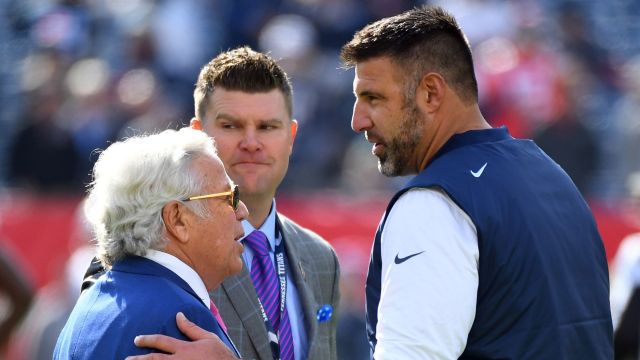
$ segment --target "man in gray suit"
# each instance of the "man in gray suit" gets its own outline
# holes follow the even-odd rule
[[[243,258],[246,265],[239,275],[227,278],[218,289],[211,292],[211,298],[217,306],[231,338],[245,359],[336,359],[336,312],[339,300],[338,286],[339,266],[335,252],[329,244],[316,234],[304,228],[277,212],[274,198],[277,188],[285,176],[297,129],[297,122],[292,117],[292,92],[290,82],[285,72],[267,55],[242,47],[220,54],[201,69],[194,94],[196,117],[191,120],[191,127],[203,130],[215,139],[219,156],[222,160],[229,175],[242,191],[242,199],[249,210],[248,220],[243,222],[245,233]],[[252,279],[257,254],[247,240],[255,235],[257,229],[268,240],[271,262],[275,264],[280,248],[284,259],[283,274],[278,274],[280,281],[286,284],[286,300],[276,306],[287,312],[293,346],[293,354],[287,353],[283,331],[272,331],[277,339],[266,331],[274,326],[263,313],[262,308],[269,312],[268,305],[260,297]],[[157,348],[179,356],[186,344],[177,340],[155,335],[148,337],[139,337],[137,345]],[[335,314],[327,319],[327,309],[332,309]],[[207,354],[199,353],[199,357],[206,358]],[[198,344],[191,344],[191,350]]]

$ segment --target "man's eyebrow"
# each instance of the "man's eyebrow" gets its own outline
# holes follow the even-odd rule
[[[215,118],[215,120],[223,120],[238,121],[239,119],[230,114],[226,113],[218,113]]]
[[[226,120],[230,121],[235,122],[241,121],[241,119],[230,114],[226,113],[218,113],[216,116],[215,121],[222,120]],[[268,118],[266,119],[260,119],[259,122],[262,123],[284,123],[284,120],[279,118]]]
[[[384,96],[377,92],[371,90],[367,90],[357,91],[358,90],[354,91],[354,95],[356,95],[356,97],[371,97],[384,98]]]
[[[267,119],[261,119],[260,122],[265,123],[284,123],[284,120],[279,118],[269,118]]]

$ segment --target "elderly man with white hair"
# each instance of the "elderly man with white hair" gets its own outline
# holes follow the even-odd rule
[[[182,313],[195,323],[218,336],[219,358],[233,358],[239,354],[224,330],[224,324],[215,319],[215,307],[210,300],[208,292],[220,285],[224,278],[241,271],[243,246],[238,241],[243,235],[241,221],[249,215],[246,207],[239,199],[238,189],[228,177],[211,139],[203,132],[186,128],[178,131],[168,130],[154,135],[134,137],[111,145],[101,154],[94,168],[94,179],[85,207],[85,211],[98,243],[98,258],[108,270],[95,284],[81,295],[58,340],[53,359],[124,359],[127,355],[148,353],[152,350],[135,347],[134,340],[137,334],[156,333],[185,338],[176,326],[176,313]]]

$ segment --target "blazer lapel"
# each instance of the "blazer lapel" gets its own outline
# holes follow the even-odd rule
[[[259,354],[262,359],[267,360],[271,360],[272,356],[265,326],[257,299],[258,297],[252,282],[248,268],[245,263],[239,275],[230,277],[224,280],[221,286],[241,321],[245,331],[256,349],[268,349],[268,353],[263,352]]]
[[[305,316],[305,325],[308,343],[310,345],[309,354],[311,354],[311,345],[314,344],[314,339],[317,328],[317,324],[315,320],[316,316],[315,312],[317,305],[310,287],[306,279],[308,271],[309,262],[306,258],[306,253],[299,250],[296,241],[296,233],[291,229],[277,216],[276,219],[282,231],[283,240],[285,241],[285,248],[289,267],[286,269],[291,272],[292,277],[299,294]]]

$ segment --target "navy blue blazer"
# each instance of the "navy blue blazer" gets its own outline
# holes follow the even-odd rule
[[[189,320],[208,331],[217,334],[223,342],[239,356],[231,341],[208,309],[187,283],[173,272],[157,263],[142,257],[132,256],[115,263],[111,270],[102,275],[91,288],[82,293],[58,339],[54,353],[54,359],[123,359],[127,356],[153,352],[149,349],[142,349],[135,346],[134,339],[137,335],[150,334],[164,334],[180,339],[187,340],[177,327],[175,317],[177,312],[183,312]]]

